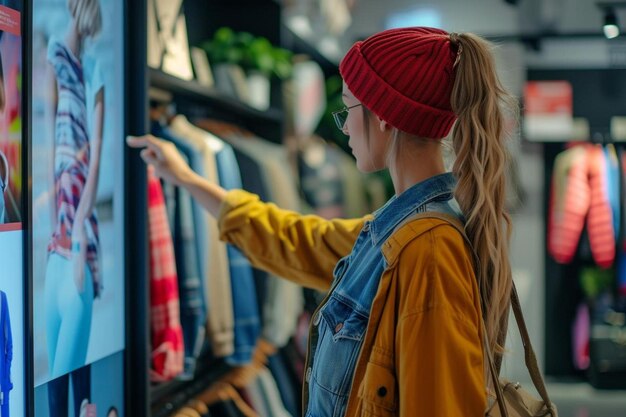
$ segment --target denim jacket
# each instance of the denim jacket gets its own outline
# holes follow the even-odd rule
[[[415,213],[430,211],[443,212],[458,216],[459,211],[453,199],[453,190],[456,182],[452,174],[443,174],[428,179],[415,185],[400,195],[392,198],[381,208],[374,213],[374,218],[365,222],[350,254],[339,261],[333,273],[334,281],[329,296],[314,315],[311,346],[305,378],[309,386],[308,416],[344,416],[355,367],[369,319],[372,302],[379,286],[379,280],[387,266],[380,247],[405,219]]]
[[[306,286],[330,291],[313,316],[310,334],[303,397],[304,417],[361,416],[400,417],[483,415],[486,403],[482,346],[482,323],[479,294],[470,252],[459,232],[443,220],[423,219],[403,222],[417,212],[436,211],[458,216],[458,209],[453,199],[454,179],[450,173],[427,179],[392,199],[372,216],[349,220],[328,220],[281,210],[241,191],[228,193],[219,217],[221,238],[239,246],[257,267],[264,268]]]

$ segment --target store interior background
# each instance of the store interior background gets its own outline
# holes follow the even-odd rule
[[[487,37],[497,43],[496,56],[500,76],[506,87],[515,95],[521,98],[528,71],[553,70],[563,71],[578,70],[614,70],[618,78],[626,79],[626,42],[622,36],[610,40],[603,37],[602,29],[604,14],[597,2],[586,0],[478,0],[467,1],[453,0],[425,1],[394,0],[358,0],[349,28],[336,45],[328,46],[323,38],[317,45],[336,63],[352,42],[387,27],[390,19],[396,19],[403,24],[435,26],[454,32],[473,32]],[[511,259],[514,277],[522,302],[524,312],[536,352],[545,369],[547,316],[546,307],[551,301],[546,299],[545,199],[547,186],[544,158],[544,145],[519,138],[510,144],[519,166],[520,178],[526,197],[524,204],[513,215],[514,224],[511,248]],[[560,414],[566,416],[608,416],[626,413],[626,396],[623,391],[610,391],[596,390],[583,381],[580,376],[557,365],[547,379],[550,383],[551,393],[560,408]],[[510,379],[522,381],[528,386],[530,381],[523,359],[523,350],[513,319],[511,321],[508,346],[510,354],[505,361],[503,370]],[[614,109],[613,116],[626,113],[626,91],[618,89],[620,107]],[[616,8],[618,22],[626,22],[626,10],[623,5]],[[584,92],[574,90],[574,103]],[[298,18],[292,27],[298,27]]]
[[[574,90],[574,115],[592,120],[588,134],[590,140],[594,133],[610,136],[610,117],[626,115],[626,38],[622,36],[609,40],[602,35],[603,11],[594,0],[453,0],[425,1],[391,0],[344,0],[352,5],[350,22],[341,33],[330,35],[326,24],[318,12],[323,0],[240,0],[205,2],[198,0],[184,0],[189,43],[193,46],[210,37],[219,27],[229,26],[238,31],[250,31],[296,53],[305,53],[320,65],[326,76],[337,74],[337,66],[342,56],[353,42],[385,28],[393,21],[406,25],[437,26],[451,32],[473,32],[484,36],[498,44],[495,51],[500,76],[506,87],[521,100],[528,79],[571,79]],[[555,265],[546,251],[546,213],[552,163],[556,154],[563,148],[567,138],[554,142],[532,140],[519,135],[509,144],[518,166],[519,180],[526,199],[513,213],[514,226],[510,253],[514,276],[535,350],[545,372],[550,394],[558,406],[562,417],[597,417],[626,415],[626,390],[595,389],[588,383],[585,373],[573,369],[567,348],[570,322],[565,319],[578,301],[576,292],[559,291],[576,286],[577,277],[565,277],[568,270]],[[277,131],[284,131],[280,115],[289,111],[273,93],[270,110],[257,112],[211,94],[203,105],[221,107],[227,113],[231,110],[271,138],[278,138]],[[203,102],[203,90],[196,81],[179,82],[150,69],[148,86],[172,91],[175,97],[183,97],[176,104],[182,114],[190,102]],[[502,368],[505,376],[531,389],[530,379],[524,363],[523,348],[512,318],[507,346],[510,352]],[[134,336],[130,349],[130,359],[147,363],[144,350],[148,340],[147,330],[130,321],[130,331]],[[175,395],[175,389],[150,389],[143,399],[154,408],[168,395]],[[135,90],[131,99],[131,125],[143,116],[132,104],[147,102],[148,91]],[[143,300],[129,308],[129,315],[142,324],[148,309]],[[613,2],[622,29],[626,31],[626,7],[619,2]],[[145,374],[135,373],[130,376],[131,387],[148,385]],[[128,175],[139,185],[142,180],[141,167],[131,166]],[[131,295],[146,292],[145,282],[131,283]],[[139,265],[130,265],[131,274],[146,275]],[[135,241],[132,233],[128,246],[141,247],[146,242]],[[131,5],[139,9],[146,5],[143,0]],[[142,208],[130,207],[138,217]],[[139,37],[130,41],[132,45],[142,43]],[[289,146],[286,136],[282,142]]]

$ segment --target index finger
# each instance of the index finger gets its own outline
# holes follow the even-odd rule
[[[129,135],[126,139],[128,146],[135,148],[140,148],[147,147],[151,149],[156,151],[159,147],[158,140],[151,135],[133,136]]]

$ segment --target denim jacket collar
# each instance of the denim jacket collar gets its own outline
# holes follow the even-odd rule
[[[382,207],[374,213],[374,218],[369,225],[373,244],[378,245],[382,240],[387,238],[392,232],[405,218],[414,213],[422,206],[435,199],[448,195],[451,199],[457,182],[452,173],[444,173],[429,178],[412,186],[401,194],[393,197]]]

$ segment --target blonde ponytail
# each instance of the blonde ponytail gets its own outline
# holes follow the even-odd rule
[[[455,196],[466,218],[466,232],[479,259],[476,269],[483,305],[483,313],[489,342],[492,349],[500,357],[504,350],[512,281],[508,250],[511,232],[511,219],[505,209],[505,178],[509,155],[505,141],[505,111],[507,107],[517,116],[517,104],[502,86],[497,76],[490,44],[476,35],[468,34],[451,34],[451,41],[458,51],[455,66],[455,79],[451,100],[452,109],[458,117],[452,136],[452,144],[457,157],[452,169],[458,180]]]

